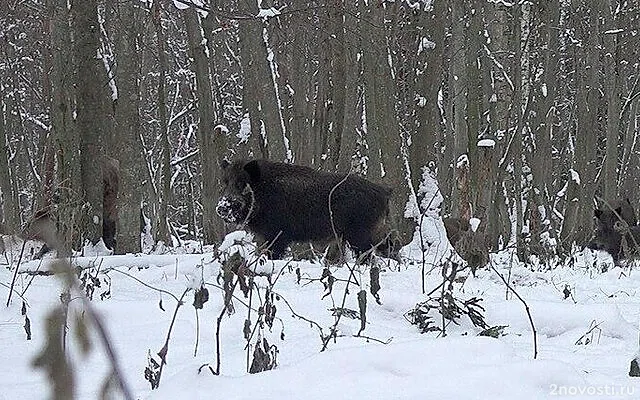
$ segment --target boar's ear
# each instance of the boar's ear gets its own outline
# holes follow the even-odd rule
[[[623,208],[619,207],[614,210],[615,214],[618,214],[616,215],[621,216],[622,209]]]
[[[256,182],[260,181],[261,177],[261,173],[259,165],[257,160],[253,160],[248,162],[244,165],[244,170],[248,173],[250,178],[252,182]]]
[[[222,168],[223,170],[229,167],[230,165],[230,163],[225,159],[223,159],[220,163],[221,170]]]
[[[594,209],[594,216],[599,219],[600,219],[600,218],[602,214],[602,210],[598,209]]]

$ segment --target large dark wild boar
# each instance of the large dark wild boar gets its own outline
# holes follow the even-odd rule
[[[637,224],[636,214],[628,198],[624,200],[615,200],[594,210],[595,224],[595,228],[593,238],[588,242],[587,247],[593,250],[601,250],[610,254],[616,262],[627,257],[631,253],[637,253],[634,239],[640,245],[640,228]],[[626,243],[629,251],[625,252],[622,247],[623,239]]]
[[[265,160],[224,162],[222,166],[224,190],[216,208],[218,215],[229,223],[244,225],[268,244],[274,258],[281,258],[291,242],[302,242],[331,239],[336,236],[347,242],[358,255],[371,249],[385,238],[385,222],[391,190],[357,176],[320,172],[308,167]]]

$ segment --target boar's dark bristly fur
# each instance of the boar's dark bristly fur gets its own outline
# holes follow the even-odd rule
[[[261,160],[227,162],[222,165],[224,190],[216,208],[217,214],[227,222],[243,225],[269,243],[273,258],[281,258],[286,248],[293,242],[303,242],[330,239],[336,236],[347,242],[358,255],[369,250],[385,238],[385,222],[391,190],[354,175],[342,175],[317,171],[309,167]],[[331,213],[329,207],[331,192]]]
[[[630,254],[625,254],[622,247],[623,239],[625,240],[629,249],[636,253],[634,239],[640,243],[640,227],[637,226],[637,219],[633,208],[629,200],[615,200],[594,210],[595,226],[593,238],[588,242],[587,247],[593,250],[601,250],[610,254],[616,262],[621,259],[625,258]]]
[[[448,239],[451,244],[454,248],[456,244],[460,239],[466,232],[470,231],[470,225],[468,220],[461,218],[448,217],[443,219],[444,224]]]

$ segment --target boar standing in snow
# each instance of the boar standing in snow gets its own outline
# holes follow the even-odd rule
[[[636,249],[636,243],[640,244],[640,226],[637,225],[637,221],[635,212],[628,198],[624,200],[614,200],[600,208],[594,209],[595,227],[593,238],[588,242],[587,247],[593,250],[601,250],[610,254],[616,262],[638,252]],[[626,252],[623,247],[627,248]]]
[[[290,243],[325,240],[337,237],[349,243],[350,247],[359,255],[372,249],[386,238],[385,220],[388,213],[391,190],[357,176],[320,172],[309,167],[262,160],[224,162],[222,166],[224,190],[216,208],[217,214],[227,222],[245,226],[267,244],[274,258],[281,258]]]
[[[469,220],[462,218],[448,217],[443,219],[447,237],[449,241],[456,251],[468,264],[474,276],[478,267],[483,267],[489,263],[488,249],[484,242],[484,236],[479,232],[472,230]]]

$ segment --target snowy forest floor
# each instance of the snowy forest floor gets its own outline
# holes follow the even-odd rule
[[[350,269],[346,266],[330,268],[336,280],[330,296],[321,281],[324,265],[306,261],[268,261],[258,268],[273,271],[276,314],[273,326],[254,330],[249,353],[243,331],[249,301],[237,287],[233,304],[235,313],[223,317],[220,330],[221,374],[215,377],[210,370],[216,363],[216,321],[224,305],[218,277],[220,265],[212,248],[198,254],[138,255],[74,258],[72,264],[81,266],[102,284],[95,288],[92,302],[106,326],[124,376],[136,399],[392,399],[534,399],[557,398],[588,399],[640,399],[640,380],[628,376],[630,362],[638,350],[638,322],[640,318],[640,271],[637,266],[613,267],[602,273],[596,266],[611,260],[595,259],[589,251],[574,255],[574,262],[547,270],[519,264],[509,252],[491,255],[494,268],[508,279],[529,306],[537,333],[538,356],[535,361],[531,326],[523,305],[506,287],[496,272],[486,268],[453,287],[457,299],[482,298],[485,319],[489,326],[507,325],[499,339],[476,336],[480,330],[463,315],[456,324],[448,323],[445,338],[435,333],[422,334],[404,315],[427,297],[423,293],[422,262],[385,265],[380,272],[380,305],[368,294],[365,330],[359,338],[360,320],[343,315],[338,325],[338,336],[323,353],[319,327],[326,335],[336,320],[330,309],[341,306]],[[0,365],[0,400],[48,399],[51,391],[45,371],[31,366],[46,342],[46,317],[52,308],[61,304],[62,280],[54,276],[35,276],[24,271],[46,270],[53,259],[22,261],[15,287],[11,304],[0,311],[0,350],[4,360]],[[94,328],[90,326],[92,349],[87,356],[82,355],[71,321],[67,347],[76,378],[76,399],[97,399],[111,367]],[[196,314],[191,290],[177,312],[159,388],[152,390],[144,374],[150,354],[155,356],[163,346],[177,305],[175,297],[205,281],[211,297]],[[252,375],[247,372],[259,334],[277,349],[277,368]],[[22,244],[16,241],[1,259],[0,292],[6,301]],[[424,287],[428,293],[442,283],[441,268],[425,266]],[[251,303],[256,309],[264,298],[268,280],[258,276]],[[358,310],[358,287],[352,284],[346,298],[345,309]],[[369,267],[360,266],[354,275],[368,293]],[[82,310],[82,301],[70,301],[70,315]],[[31,340],[26,340],[24,309],[30,322]],[[440,314],[432,314],[436,326],[442,324]],[[254,325],[259,314],[253,310],[249,316]],[[564,299],[564,287],[570,288],[571,297]]]

